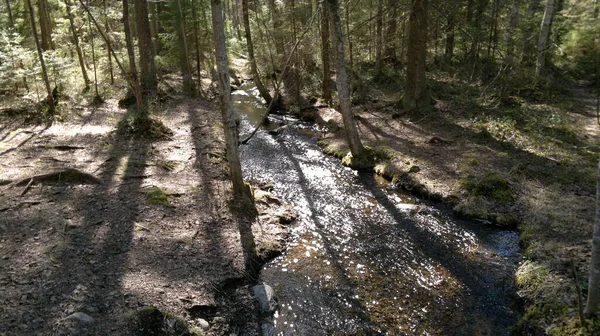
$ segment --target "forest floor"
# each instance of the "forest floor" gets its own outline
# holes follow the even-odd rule
[[[432,94],[436,99],[436,106],[428,111],[411,114],[404,113],[396,104],[400,97],[393,93],[375,92],[370,95],[377,98],[353,107],[363,144],[375,149],[379,163],[374,169],[406,189],[423,197],[448,203],[453,206],[456,214],[479,220],[483,223],[518,229],[521,235],[524,258],[515,275],[524,305],[523,318],[513,331],[520,335],[544,333],[559,335],[575,334],[578,329],[576,288],[570,265],[574,262],[584,297],[587,292],[587,285],[595,207],[595,181],[600,146],[599,127],[596,118],[596,98],[594,89],[568,82],[559,95],[535,93],[507,97],[506,102],[488,102],[481,90],[451,78],[439,78],[431,82]],[[319,142],[326,151],[343,159],[348,150],[340,114],[329,108],[320,108],[317,113],[318,122],[328,127],[329,133]],[[594,332],[600,331],[600,322],[596,319]]]
[[[0,289],[0,335],[118,335],[151,333],[135,323],[151,324],[143,319],[156,312],[142,308],[152,306],[161,310],[157,318],[171,321],[171,327],[177,329],[174,316],[183,317],[195,330],[206,329],[203,334],[216,335],[236,333],[253,334],[256,330],[252,298],[249,293],[239,228],[251,224],[254,241],[261,252],[269,253],[269,248],[278,248],[287,231],[274,218],[285,206],[266,197],[255,204],[257,211],[252,217],[240,216],[231,200],[230,185],[225,169],[225,152],[218,108],[196,99],[176,99],[160,106],[156,115],[173,133],[160,140],[144,138],[131,133],[128,125],[131,115],[112,99],[97,107],[89,107],[88,102],[71,100],[72,109],[62,111],[62,121],[42,124],[27,122],[24,117],[0,113]]]

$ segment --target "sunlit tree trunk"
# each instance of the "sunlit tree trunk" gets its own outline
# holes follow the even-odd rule
[[[38,12],[40,19],[40,23],[41,45],[42,49],[46,51],[55,49],[54,44],[52,38],[52,26],[50,18],[50,9],[49,11],[47,0],[38,0]]]
[[[70,26],[73,42],[74,43],[79,62],[82,73],[82,77],[83,77],[86,88],[89,88],[90,80],[88,76],[84,60],[82,51],[80,47],[79,40],[74,22],[74,18],[71,9],[72,5],[70,0],[65,0],[66,9]]]
[[[272,99],[270,94],[263,84],[259,74],[254,53],[254,47],[251,33],[249,15],[248,0],[242,0],[242,9],[243,21],[248,52],[249,61],[252,75],[255,83],[261,96],[266,102],[267,105],[269,105]]]
[[[29,12],[30,20],[32,27],[32,32],[38,53],[40,63],[42,71],[42,75],[45,86],[47,92],[49,105],[51,110],[53,111],[55,104],[52,93],[52,91],[46,69],[43,52],[42,46],[38,35],[36,26],[35,21],[35,16],[33,7],[31,3],[31,0],[27,0],[27,4]]]
[[[543,18],[540,30],[540,35],[538,41],[537,55],[536,68],[536,75],[541,75],[546,65],[548,49],[549,49],[549,41],[552,19],[553,21],[555,0],[547,0]]]
[[[332,100],[331,89],[331,75],[330,52],[331,47],[330,36],[330,26],[329,24],[330,20],[327,9],[324,5],[322,8],[321,25],[321,48],[323,68],[323,77],[322,94],[322,98],[330,105]]]
[[[246,195],[246,188],[243,181],[241,166],[239,159],[238,136],[238,130],[235,120],[233,107],[230,95],[230,82],[226,43],[225,31],[223,17],[223,9],[221,0],[211,0],[213,32],[219,91],[219,103],[221,112],[226,145],[227,157],[231,180],[232,180],[234,194],[238,196],[242,196]]]
[[[149,119],[148,107],[147,106],[146,96],[141,87],[139,76],[136,65],[131,28],[129,18],[129,5],[128,0],[122,0],[123,8],[123,21],[125,38],[129,64],[129,75],[130,79],[129,81],[136,98],[137,113],[136,118],[140,123],[144,122]]]
[[[360,140],[355,120],[351,110],[350,93],[345,61],[345,57],[342,27],[339,11],[339,5],[338,0],[327,0],[328,9],[336,38],[335,39],[337,55],[337,69],[336,78],[339,98],[340,100],[340,111],[343,117],[344,125],[351,152],[354,157],[358,157],[363,154],[364,148]]]
[[[415,0],[410,12],[409,20],[408,45],[408,54],[406,82],[406,90],[403,99],[404,108],[409,111],[424,107],[428,101],[425,71],[426,73],[427,42],[428,0]]]
[[[585,315],[592,315],[597,313],[600,309],[600,163],[598,167],[597,183],[596,206],[596,215],[592,243],[592,254],[588,286],[588,296],[585,311]]]
[[[157,73],[154,58],[155,54],[155,50],[152,42],[148,14],[148,5],[147,0],[135,0],[136,27],[137,27],[138,44],[140,65],[140,82],[142,90],[145,94],[152,94],[156,92],[157,88]]]

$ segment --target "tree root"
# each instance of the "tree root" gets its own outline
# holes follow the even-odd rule
[[[32,185],[37,183],[48,182],[61,182],[59,181],[75,183],[92,184],[101,184],[102,182],[100,179],[90,174],[74,169],[70,168],[58,171],[34,176],[23,179],[15,183],[15,186],[27,186],[22,195],[27,192],[28,188]]]

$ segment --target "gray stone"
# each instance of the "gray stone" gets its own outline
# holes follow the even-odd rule
[[[196,322],[197,326],[204,331],[208,330],[210,327],[209,322],[204,319],[197,319]]]
[[[257,285],[252,287],[252,291],[258,303],[258,307],[260,315],[273,315],[277,309],[278,305],[274,290],[268,285],[266,284]]]
[[[90,324],[95,322],[94,318],[82,312],[76,312],[66,317],[65,320],[77,321],[83,323]]]

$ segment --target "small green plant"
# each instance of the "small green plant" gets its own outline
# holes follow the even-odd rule
[[[151,187],[150,189],[146,191],[146,197],[149,203],[151,204],[160,205],[164,205],[168,204],[169,200],[169,195],[159,188],[157,187]]]

